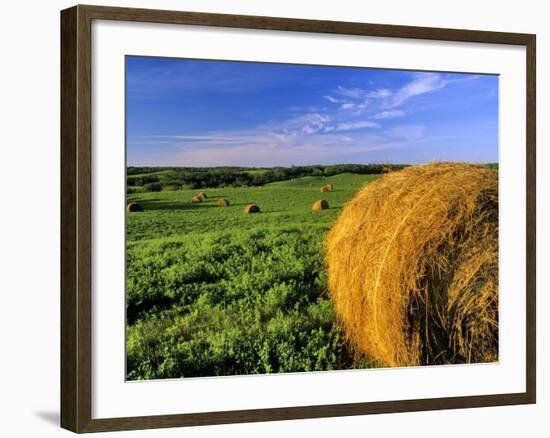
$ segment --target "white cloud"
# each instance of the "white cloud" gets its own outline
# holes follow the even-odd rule
[[[406,112],[402,110],[397,110],[393,109],[391,110],[381,111],[373,116],[373,119],[378,120],[388,119],[393,118],[405,116]]]
[[[268,133],[243,131],[238,133],[221,132],[219,136],[220,141],[216,142],[217,135],[213,133],[207,136],[199,136],[194,140],[175,139],[173,147],[160,150],[150,150],[151,156],[147,156],[147,152],[140,156],[133,164],[151,163],[153,158],[156,165],[165,166],[275,166],[279,165],[333,163],[340,162],[346,156],[350,154],[361,156],[366,163],[374,152],[410,147],[408,143],[395,141],[390,142],[382,138],[377,134],[367,133],[343,134],[316,134],[304,137],[289,135],[273,135]],[[234,145],[228,145],[224,142],[230,135],[234,140]],[[189,136],[173,136],[185,138]]]
[[[340,100],[333,97],[329,95],[322,96],[325,98],[325,99],[333,103],[341,103],[345,101],[341,100]]]
[[[346,110],[355,108],[356,105],[353,103],[343,103],[340,108]]]
[[[365,89],[359,88],[349,88],[338,86],[337,92],[342,95],[352,99],[362,99],[366,98],[373,99],[381,99],[390,97],[392,95],[392,91],[385,88],[374,90],[369,91]],[[326,98],[331,97],[331,101],[340,103],[343,102],[335,99],[330,96],[325,96]]]
[[[352,98],[357,99],[361,98],[364,94],[364,90],[363,90],[359,88],[347,88],[340,86],[338,86],[338,92],[344,96]]]
[[[310,135],[323,130],[328,122],[332,121],[332,116],[327,114],[315,113],[308,113],[291,118],[282,122],[272,122],[259,127],[260,130],[268,131],[278,133],[296,135]]]
[[[387,107],[391,108],[400,106],[412,97],[443,88],[448,83],[439,76],[441,75],[435,74],[422,73],[421,75],[401,88],[393,94]]]
[[[343,122],[339,123],[334,130],[338,131],[342,131],[355,129],[366,128],[377,128],[381,126],[378,123],[370,121],[366,120],[368,121],[362,120],[364,121]]]
[[[387,89],[378,89],[380,90],[371,91],[366,93],[366,97],[371,98],[386,98],[392,95],[391,91]]]
[[[393,90],[386,88],[382,88],[370,90],[359,88],[347,88],[339,85],[335,93],[345,97],[342,99],[337,99],[331,96],[324,97],[334,103],[341,103],[340,109],[358,109],[356,115],[361,114],[370,102],[375,106],[382,108],[395,108],[401,106],[408,100],[413,97],[434,91],[445,87],[449,82],[436,73],[421,73],[413,76],[413,80],[409,82],[400,88]],[[388,112],[379,119],[385,118],[398,117],[404,114]],[[361,100],[361,102],[356,101]]]

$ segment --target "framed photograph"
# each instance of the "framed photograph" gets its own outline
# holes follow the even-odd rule
[[[89,6],[76,6],[61,12],[61,426],[77,433],[536,403],[535,299],[535,35],[481,31]]]

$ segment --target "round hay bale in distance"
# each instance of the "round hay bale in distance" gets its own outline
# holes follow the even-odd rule
[[[321,187],[320,192],[329,192],[334,190],[333,185],[331,183],[327,183]]]
[[[134,202],[132,202],[128,204],[126,210],[129,212],[141,212],[143,211],[143,207],[139,204]]]
[[[245,214],[258,213],[260,212],[260,208],[255,204],[247,204],[244,209],[244,212]]]
[[[217,202],[218,207],[219,206],[228,207],[230,204],[228,200],[224,198],[220,198]]]
[[[336,313],[350,341],[369,358],[388,366],[408,366],[432,364],[492,362],[498,360],[498,173],[483,166],[452,163],[432,163],[389,173],[372,183],[365,185],[345,207],[329,233],[325,242],[329,289]]]
[[[198,203],[202,202],[202,198],[197,196],[198,195],[196,195],[192,197],[191,200],[192,203]]]
[[[317,211],[322,210],[329,209],[329,205],[327,201],[323,199],[317,201],[313,204],[312,209],[313,211]]]
[[[196,193],[198,194],[194,195],[201,199],[201,201],[206,199],[208,198],[206,193],[201,191],[202,192]]]

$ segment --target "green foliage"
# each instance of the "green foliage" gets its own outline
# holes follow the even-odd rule
[[[159,192],[163,189],[163,185],[161,183],[157,182],[153,182],[145,184],[144,183],[143,189],[144,191],[149,192]]]
[[[406,165],[396,164],[385,165],[377,164],[336,164],[338,165],[325,166],[319,165],[264,168],[221,167],[209,168],[187,168],[181,167],[173,168],[129,167],[127,171],[127,185],[144,187],[145,191],[160,191],[150,189],[150,184],[157,183],[165,190],[172,190],[176,188],[198,189],[211,188],[260,186],[274,182],[310,176],[331,176],[344,173],[367,175],[381,174],[386,170],[400,170]]]
[[[128,319],[132,323],[128,330],[128,350],[129,378],[155,378],[337,369],[351,367],[351,358],[346,350],[326,292],[319,241],[309,242],[317,230],[304,233],[299,228],[282,231],[248,232],[184,239],[176,244],[138,245],[131,253],[140,263],[130,263],[128,291]]]
[[[157,183],[160,181],[159,177],[154,174],[143,174],[145,175],[129,176],[127,178],[127,185],[130,186],[143,186],[147,184],[153,183]]]
[[[126,193],[127,194],[132,194],[144,192],[144,191],[143,187],[135,186],[127,186]]]
[[[128,202],[138,202],[145,208],[143,213],[127,216],[127,367],[129,379],[143,379],[342,369],[374,366],[369,361],[355,357],[346,344],[335,318],[327,291],[323,252],[323,239],[344,202],[365,183],[377,177],[368,175],[342,174],[327,178],[319,175],[254,187],[207,189],[208,199],[198,204],[191,204],[192,190],[139,193],[128,195]],[[328,182],[334,183],[335,191],[322,194],[332,208],[321,213],[311,211],[312,203],[321,197],[320,186]],[[243,206],[250,202],[258,203],[262,212],[256,215],[243,215]],[[216,207],[216,200],[221,197],[228,198],[232,204],[225,208]]]

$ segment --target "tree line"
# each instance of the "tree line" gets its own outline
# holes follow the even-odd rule
[[[342,173],[369,174],[379,174],[391,171],[399,170],[406,166],[402,164],[338,164],[334,165],[320,165],[262,168],[236,167],[191,168],[183,167],[173,168],[167,167],[163,168],[155,167],[127,167],[127,184],[129,192],[138,191],[157,191],[171,189],[180,189],[184,188],[193,189],[229,187],[261,186],[268,183],[309,176],[330,176]]]

